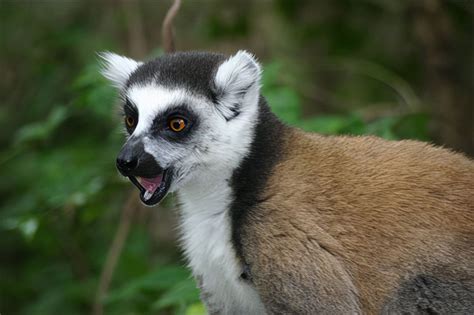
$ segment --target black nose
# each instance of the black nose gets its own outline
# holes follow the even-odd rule
[[[117,168],[123,173],[128,173],[134,170],[135,170],[138,165],[138,158],[136,157],[121,157],[119,156],[116,161]]]
[[[152,155],[146,152],[145,153],[143,142],[138,138],[131,138],[126,142],[117,156],[116,163],[117,168],[122,175],[128,177],[128,176],[151,178],[163,172],[163,170]]]
[[[117,168],[124,176],[128,176],[138,168],[140,154],[143,152],[143,146],[139,140],[134,138],[130,138],[124,145],[118,155],[116,160],[116,164]]]

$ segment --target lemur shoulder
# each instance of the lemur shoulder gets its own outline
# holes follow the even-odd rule
[[[144,63],[109,53],[103,54],[105,75],[118,87],[123,101],[127,140],[117,158],[117,168],[136,185],[145,204],[156,205],[171,191],[177,191],[180,204],[181,244],[193,273],[200,285],[203,300],[211,314],[370,314],[429,313],[474,314],[474,162],[461,154],[416,141],[389,141],[373,137],[325,136],[304,132],[281,122],[271,111],[260,91],[261,67],[250,53],[241,51],[228,58],[220,54],[197,52],[184,52],[169,54]]]

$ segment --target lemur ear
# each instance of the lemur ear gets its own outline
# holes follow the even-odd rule
[[[217,95],[217,106],[219,110],[228,121],[239,115],[242,109],[242,105],[249,102],[253,103],[258,102],[261,73],[261,68],[253,55],[245,51],[241,50],[222,63],[218,69],[214,79]]]
[[[142,63],[126,57],[122,56],[109,52],[102,52],[104,53],[99,53],[99,57],[103,60],[103,66],[101,71],[102,75],[113,83],[113,85],[120,89],[124,87],[129,77]]]

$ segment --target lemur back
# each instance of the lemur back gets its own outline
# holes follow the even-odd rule
[[[410,313],[469,314],[474,312],[474,217],[473,212],[474,164],[463,156],[416,141],[388,141],[373,137],[347,137],[321,136],[290,128],[279,141],[281,154],[258,197],[259,203],[248,208],[241,222],[241,250],[246,264],[251,266],[253,280],[265,305],[271,305],[271,313],[318,314],[344,314],[353,313],[376,314]],[[299,301],[289,305],[288,301]]]

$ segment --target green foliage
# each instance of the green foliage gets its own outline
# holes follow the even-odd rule
[[[120,309],[135,304],[136,309],[141,309],[143,314],[172,309],[175,314],[183,314],[187,313],[189,309],[195,312],[199,303],[199,293],[194,282],[190,277],[189,271],[186,268],[178,266],[160,266],[140,277],[133,279],[121,287],[111,292],[104,303],[111,305],[115,309]],[[145,298],[148,302],[144,303]]]
[[[362,115],[356,112],[352,113],[324,115],[319,115],[312,117],[304,118],[302,115],[302,102],[297,92],[291,87],[278,83],[282,76],[282,66],[279,62],[274,62],[266,65],[263,77],[263,93],[271,106],[273,111],[285,122],[305,130],[324,134],[349,135],[376,135],[390,140],[409,139],[429,140],[427,125],[429,121],[429,116],[425,113],[407,113],[403,114],[378,117],[370,121],[363,119]]]
[[[54,108],[45,121],[41,122],[32,123],[24,126],[17,131],[14,138],[14,145],[18,146],[25,145],[31,145],[35,142],[41,142],[47,140],[60,124],[64,122],[67,117],[67,110],[64,106],[59,106]]]

